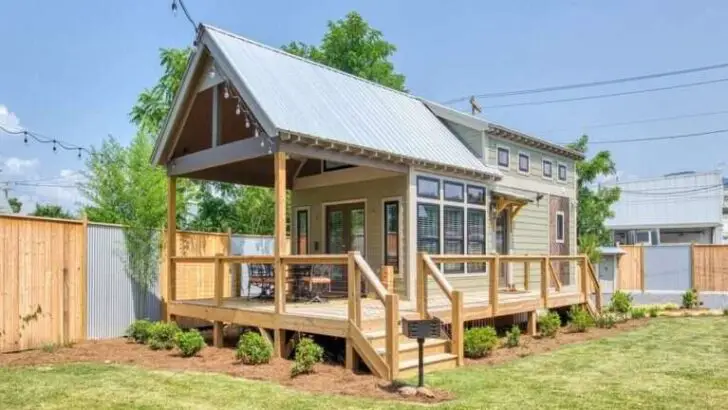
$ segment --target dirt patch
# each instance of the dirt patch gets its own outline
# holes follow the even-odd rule
[[[206,347],[194,358],[183,358],[175,351],[154,351],[143,345],[131,343],[124,339],[115,340],[82,342],[71,347],[60,347],[51,352],[41,350],[27,351],[18,353],[0,354],[0,366],[24,366],[87,362],[129,365],[158,370],[212,372],[254,380],[271,381],[292,388],[309,392],[369,397],[377,399],[412,401],[426,403],[435,403],[453,399],[453,394],[432,388],[431,395],[402,395],[401,384],[388,384],[370,375],[352,373],[339,365],[321,364],[317,365],[313,374],[290,377],[291,360],[275,359],[269,364],[260,366],[246,366],[236,361],[233,348],[228,347],[222,348]],[[564,345],[607,337],[644,326],[650,319],[640,319],[618,324],[614,329],[591,328],[587,333],[571,333],[566,327],[554,338],[535,338],[525,335],[521,336],[521,347],[497,349],[488,357],[476,360],[467,359],[466,364],[497,364],[536,354],[552,351]],[[226,339],[226,345],[234,347],[234,339]]]

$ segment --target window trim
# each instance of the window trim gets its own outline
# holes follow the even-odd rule
[[[517,169],[519,173],[520,174],[525,175],[529,175],[531,170],[531,155],[528,153],[523,151],[519,151],[518,154],[518,160]],[[527,168],[525,171],[521,169],[521,157],[524,156],[527,160]]]
[[[565,244],[566,233],[565,216],[565,212],[561,211],[557,211],[555,219],[555,242],[561,244]],[[558,235],[559,231],[559,216],[561,216],[561,227],[562,237],[560,240]]]
[[[559,161],[557,163],[557,171],[556,180],[560,183],[567,183],[568,179],[568,168],[567,164]],[[565,178],[563,179],[560,178],[559,168],[563,166],[565,170]]]
[[[496,145],[496,165],[500,168],[505,170],[509,170],[510,168],[510,148],[505,146],[500,145]],[[504,149],[507,153],[508,162],[505,166],[500,163],[500,151]]]
[[[553,173],[554,161],[550,158],[545,157],[543,158],[542,159],[542,178],[544,179],[553,181],[554,178]],[[548,162],[550,164],[551,168],[551,174],[552,175],[548,176],[545,174],[545,168],[544,164]]]
[[[310,254],[311,246],[311,237],[310,233],[311,229],[311,206],[302,206],[294,208],[295,222],[294,228],[295,236],[295,248],[296,254],[301,255],[299,247],[299,220],[298,218],[299,212],[306,212],[307,233],[306,254]]]
[[[440,200],[442,196],[441,194],[442,186],[442,180],[427,176],[418,175],[416,179],[415,193],[418,198],[425,198],[429,199]],[[429,181],[437,183],[437,192],[434,196],[430,195],[420,194],[419,189],[419,184],[421,180],[425,181]]]
[[[442,196],[444,201],[454,202],[459,203],[464,203],[466,194],[465,185],[464,183],[447,180],[442,180],[442,189],[443,191]],[[460,186],[462,198],[458,199],[451,199],[447,197],[446,188],[449,183],[449,185]]]

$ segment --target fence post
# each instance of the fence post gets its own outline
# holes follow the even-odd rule
[[[347,273],[348,306],[348,316],[349,320],[352,320],[357,327],[361,327],[361,296],[359,291],[360,287],[360,281],[357,267],[355,259],[357,252],[351,251],[348,252]]]
[[[399,364],[399,302],[397,294],[389,293],[385,296],[385,318],[386,358],[390,373],[390,380],[394,380],[398,376]]]
[[[640,246],[640,280],[641,292],[644,293],[645,291],[645,267],[644,250],[644,246]]]
[[[80,302],[81,330],[81,340],[87,339],[88,335],[88,289],[89,285],[88,280],[88,217],[84,212],[82,220],[81,251],[81,266],[80,291],[79,290]]]
[[[221,307],[223,303],[224,277],[224,261],[220,258],[224,255],[220,253],[215,255],[214,280],[214,298],[215,306]],[[223,324],[220,320],[213,323],[213,345],[216,347],[222,347],[223,343]]]
[[[427,287],[427,276],[426,271],[427,267],[425,265],[424,260],[426,253],[422,252],[418,252],[416,261],[417,271],[417,293],[416,300],[418,313],[421,319],[427,319],[427,300],[428,296]]]
[[[587,268],[588,258],[586,254],[583,254],[580,262],[581,278],[580,277],[581,284],[581,288],[584,299],[584,302],[587,302],[589,295],[589,288],[588,284],[589,284],[587,275],[588,275]]]
[[[451,339],[452,347],[452,351],[457,357],[457,365],[461,367],[464,363],[464,301],[463,292],[459,290],[455,290],[451,293],[453,297],[452,302],[452,318],[451,325],[452,341]]]
[[[696,289],[697,291],[696,275],[695,264],[695,242],[693,241],[690,245],[690,288],[692,289]]]
[[[549,279],[549,273],[548,271],[550,263],[550,258],[546,255],[541,261],[541,297],[542,303],[544,308],[548,308]]]
[[[530,261],[525,261],[524,264],[524,288],[525,290],[529,290],[530,275]]]

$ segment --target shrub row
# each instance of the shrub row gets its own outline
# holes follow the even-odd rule
[[[176,347],[180,350],[180,354],[184,357],[190,357],[196,355],[205,345],[204,337],[196,330],[192,330],[184,332],[178,327],[176,323],[158,322],[152,322],[142,319],[134,322],[127,328],[126,335],[129,339],[137,343],[146,344],[153,350],[170,350]]]

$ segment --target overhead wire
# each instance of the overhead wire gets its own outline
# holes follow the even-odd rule
[[[728,132],[728,129],[720,129],[701,132],[681,134],[670,135],[650,137],[620,139],[612,140],[605,140],[589,141],[589,144],[600,145],[606,144],[629,143],[653,141],[669,140],[691,138],[709,135],[719,134]],[[571,142],[561,142],[557,144],[566,145],[571,144]]]
[[[713,111],[697,113],[660,117],[656,117],[638,120],[623,121],[619,122],[582,125],[577,127],[552,129],[541,132],[543,133],[548,133],[578,128],[583,130],[588,129],[606,128],[629,125],[650,123],[690,118],[695,118],[728,114],[728,110],[722,110],[718,111]]]

